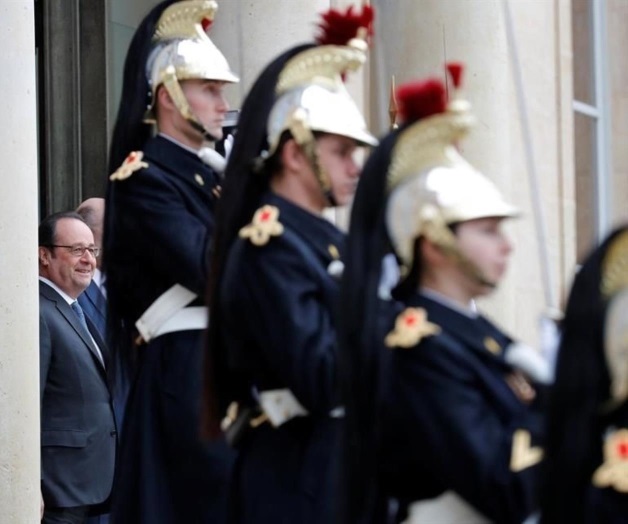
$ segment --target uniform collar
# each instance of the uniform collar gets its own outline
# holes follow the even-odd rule
[[[219,181],[218,175],[198,157],[197,152],[174,141],[169,137],[158,135],[148,140],[144,148],[144,152],[149,162],[156,164],[163,169],[176,176],[185,180],[195,186],[210,191]]]
[[[425,288],[420,288],[420,294],[444,305],[470,318],[477,318],[479,314],[474,302],[472,300],[466,308],[457,302],[441,293],[431,289]]]
[[[341,258],[344,250],[345,234],[328,220],[319,215],[314,214],[275,193],[268,191],[262,199],[262,203],[277,207],[280,212],[279,221],[289,228],[305,242],[312,246],[325,260],[331,261],[337,258]]]
[[[159,132],[158,136],[163,138],[173,143],[183,149],[193,154],[198,156],[198,150],[186,145],[170,136],[164,133]]]
[[[454,309],[447,304],[423,293],[416,293],[410,300],[409,306],[427,308],[429,321],[438,325],[451,336],[461,341],[466,345],[474,348],[484,355],[491,355],[503,361],[504,353],[513,340],[481,315],[470,316],[458,308]]]

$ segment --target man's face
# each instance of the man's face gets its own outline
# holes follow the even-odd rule
[[[223,137],[223,133],[222,129],[229,106],[224,94],[225,83],[211,80],[190,79],[181,82],[181,86],[191,109],[194,114],[209,133],[218,140]]]
[[[317,148],[320,164],[325,173],[329,176],[333,195],[336,201],[337,205],[342,206],[347,205],[350,201],[355,193],[360,173],[360,168],[356,161],[357,146],[354,140],[343,136],[330,134],[321,136],[317,140]]]
[[[40,246],[39,250],[40,264],[40,275],[50,280],[72,298],[77,298],[89,285],[92,279],[96,265],[96,258],[87,250],[80,256],[73,255],[70,248],[64,247],[46,247]],[[79,220],[71,218],[64,218],[57,221],[54,242],[55,246],[90,247],[95,247],[93,234],[87,225]]]
[[[501,280],[506,270],[513,248],[511,243],[504,233],[502,227],[504,218],[499,217],[481,218],[460,223],[456,229],[456,235],[461,253],[477,268],[484,280],[496,286]],[[482,296],[492,291],[493,287],[483,286],[475,281],[469,281],[468,286],[472,296]]]

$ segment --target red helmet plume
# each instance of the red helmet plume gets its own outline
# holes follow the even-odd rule
[[[356,37],[360,28],[365,28],[370,37],[373,33],[372,25],[374,17],[374,9],[369,5],[363,5],[360,13],[354,10],[354,6],[350,6],[345,12],[335,9],[331,9],[321,15],[322,20],[318,25],[320,31],[316,38],[318,45],[346,45],[351,39]]]
[[[400,116],[404,122],[410,122],[419,120],[445,111],[447,103],[446,91],[442,81],[438,79],[433,78],[424,81],[409,83],[403,85],[398,88],[396,92],[396,99],[398,104]]]

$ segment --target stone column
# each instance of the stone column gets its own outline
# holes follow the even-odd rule
[[[39,521],[40,490],[39,443],[40,432],[39,415],[38,317],[37,264],[37,208],[38,204],[37,161],[34,5],[33,0],[14,0],[0,3],[0,59],[0,97],[3,101],[3,124],[0,128],[0,156],[3,160],[0,199],[0,304],[0,493],[1,521],[9,523],[34,523]]]
[[[385,130],[388,124],[387,113],[390,77],[394,74],[398,83],[435,74],[444,77],[444,62],[455,60],[465,63],[464,96],[472,102],[478,125],[462,145],[463,152],[470,162],[495,181],[511,201],[523,210],[523,218],[513,222],[509,229],[516,247],[508,277],[486,306],[504,328],[532,343],[536,342],[536,321],[544,305],[538,243],[534,231],[533,214],[514,81],[502,0],[374,0],[378,15],[376,46],[371,79],[374,129]],[[564,292],[564,284],[570,280],[575,258],[573,192],[573,141],[572,116],[568,104],[571,100],[571,44],[568,1],[556,0],[542,2],[530,0],[510,0],[522,69],[549,240],[551,267],[554,277],[553,293],[560,297]]]

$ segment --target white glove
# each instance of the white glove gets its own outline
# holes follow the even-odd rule
[[[554,373],[555,367],[561,340],[561,334],[556,321],[556,315],[548,316],[550,315],[542,314],[539,321],[540,335],[540,343],[541,353],[550,366],[552,371],[552,376]]]
[[[199,150],[198,155],[201,160],[219,174],[224,173],[227,161],[226,158],[224,158],[217,152],[212,147],[203,147]]]
[[[539,383],[548,385],[553,383],[554,379],[556,359],[560,342],[560,333],[555,319],[557,315],[542,314],[539,322],[540,332],[540,351],[521,343],[516,342],[510,345],[505,355],[505,360],[514,367],[522,371],[535,381]]]
[[[233,134],[228,134],[224,141],[225,161],[228,161],[230,155],[232,150],[234,141],[234,137]]]
[[[390,253],[383,257],[382,262],[380,280],[378,287],[378,297],[383,300],[391,300],[392,297],[391,292],[399,282],[400,278],[400,272],[398,264],[394,254]]]
[[[543,356],[540,352],[525,344],[519,342],[515,342],[507,347],[505,354],[505,360],[515,368],[521,371],[536,382],[548,385],[552,383],[554,379],[553,374],[553,368]]]

